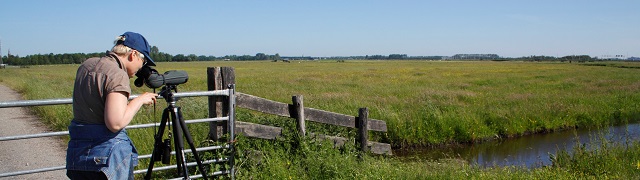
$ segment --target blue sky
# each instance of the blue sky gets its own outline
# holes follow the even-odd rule
[[[139,32],[145,36],[150,44],[169,54],[187,54],[222,56],[227,55],[254,55],[258,53],[274,54],[278,53],[282,56],[339,56],[405,54],[412,56],[442,55],[448,56],[460,53],[492,53],[507,57],[516,57],[534,55],[563,56],[568,55],[587,55],[594,56],[611,55],[640,56],[640,0],[597,1],[593,0],[549,0],[527,1],[512,0],[474,1],[469,0],[415,1],[400,0],[388,1],[331,0],[313,1],[267,1],[263,0],[239,1],[88,1],[0,0],[0,38],[2,45],[1,55],[6,55],[9,48],[14,55],[102,52],[111,49],[114,37],[128,31]]]

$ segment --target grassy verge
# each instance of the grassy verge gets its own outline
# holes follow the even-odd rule
[[[353,146],[348,146],[337,149],[332,148],[330,142],[317,143],[310,139],[305,139],[298,144],[295,136],[290,135],[296,132],[288,132],[289,136],[283,141],[249,140],[241,138],[238,148],[241,154],[238,160],[238,171],[237,178],[242,179],[637,179],[640,175],[640,142],[635,142],[623,145],[614,145],[607,142],[596,144],[597,150],[587,150],[585,145],[576,147],[571,154],[566,151],[562,151],[553,158],[553,165],[534,169],[527,169],[523,167],[501,167],[483,168],[469,164],[463,160],[457,159],[425,160],[420,159],[408,161],[392,157],[374,156],[366,156],[362,159]]]

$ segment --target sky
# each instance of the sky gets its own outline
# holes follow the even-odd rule
[[[81,53],[103,52],[112,48],[115,37],[127,31],[137,32],[145,36],[151,46],[157,46],[161,52],[172,54],[219,56],[232,55],[278,54],[282,56],[312,56],[317,57],[404,54],[411,56],[451,56],[455,54],[497,54],[503,57],[515,57],[542,55],[560,57],[570,55],[588,55],[592,56],[619,55],[640,57],[640,0],[539,0],[535,1],[513,0],[490,0],[486,1],[470,0],[327,0],[317,1],[306,0],[168,1],[161,0],[151,1],[94,1],[2,0],[0,4],[0,29],[1,55],[6,56],[9,50],[14,55]]]

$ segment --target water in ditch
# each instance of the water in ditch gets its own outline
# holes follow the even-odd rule
[[[634,141],[640,141],[640,123],[629,124],[598,129],[582,129],[568,130],[551,133],[530,135],[512,139],[500,140],[453,147],[401,150],[393,151],[398,157],[409,160],[413,159],[432,160],[436,160],[444,158],[452,158],[463,159],[472,164],[485,167],[496,166],[523,166],[529,168],[533,168],[551,165],[551,155],[562,149],[570,153],[573,149],[579,143],[586,145],[588,149],[597,148],[603,140],[613,144],[624,145],[629,144]]]

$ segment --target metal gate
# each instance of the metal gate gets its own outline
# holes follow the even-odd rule
[[[230,153],[226,156],[220,159],[202,160],[202,164],[223,163],[228,163],[230,168],[219,170],[209,174],[209,176],[217,176],[229,174],[230,178],[234,179],[235,170],[234,165],[234,160],[235,150],[233,142],[235,138],[234,126],[235,122],[235,87],[231,84],[228,89],[223,90],[188,92],[174,93],[174,97],[178,98],[183,97],[214,96],[228,96],[228,105],[229,111],[228,116],[212,118],[185,120],[185,124],[211,122],[220,122],[227,121],[228,126],[229,139],[232,140],[221,146],[212,146],[196,148],[197,152],[224,149],[228,149]],[[12,101],[0,102],[0,108],[24,107],[35,106],[55,105],[72,104],[72,98],[65,99],[54,99],[34,100]],[[0,142],[36,138],[40,138],[58,136],[66,136],[70,133],[67,131],[61,131],[57,132],[19,135],[0,137]],[[55,167],[49,167],[24,171],[0,173],[0,178],[22,175],[40,173],[59,170],[64,170],[66,166],[59,166]],[[154,127],[159,126],[159,123],[152,123],[148,124],[128,125],[125,129],[133,129]],[[168,165],[160,167],[154,167],[153,172],[171,169],[175,169],[176,165]],[[148,159],[152,157],[150,153],[145,155],[140,155],[138,159]],[[134,171],[134,174],[141,174],[147,172],[146,168],[140,170]],[[189,162],[186,166],[195,166],[197,162]],[[189,176],[192,178],[198,178],[203,176],[200,174]],[[191,153],[191,149],[185,149],[184,153]],[[139,95],[132,95],[130,98],[131,100]],[[170,154],[175,155],[175,150]],[[160,96],[159,98],[164,98]]]

